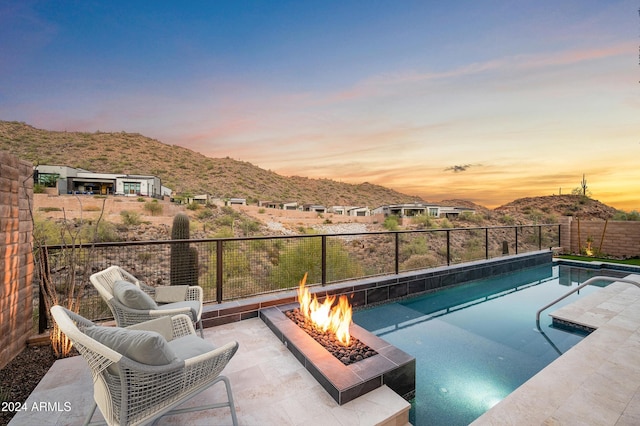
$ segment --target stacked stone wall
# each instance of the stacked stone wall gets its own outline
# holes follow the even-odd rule
[[[563,240],[564,251],[568,251],[577,254],[582,252],[587,246],[588,241],[591,240],[591,248],[597,253],[607,256],[622,258],[640,257],[640,222],[636,221],[591,221],[574,219],[569,221],[570,237]],[[565,242],[570,240],[570,245],[566,247]]]
[[[32,249],[32,237],[33,227],[29,208],[33,195],[32,164],[5,152],[0,152],[0,240],[0,272],[2,276],[2,282],[0,286],[0,368],[3,367],[25,348],[33,327],[33,295],[32,284],[34,269]]]

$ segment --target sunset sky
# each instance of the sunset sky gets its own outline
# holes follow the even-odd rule
[[[353,183],[372,182],[433,202],[455,198],[466,199],[492,208],[521,197],[571,193],[585,174],[592,197],[621,210],[640,210],[640,23],[638,0],[334,1],[58,1],[0,0],[0,120],[22,121],[39,128],[51,130],[135,132],[212,157],[232,157],[287,176],[296,175]]]

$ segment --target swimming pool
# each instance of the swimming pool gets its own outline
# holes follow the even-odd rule
[[[488,279],[480,280],[417,297],[354,312],[354,322],[416,358],[416,396],[410,412],[410,422],[415,425],[467,425],[478,417],[582,339],[585,335],[552,328],[548,313],[598,289],[594,286],[588,286],[543,313],[540,324],[543,334],[536,328],[535,317],[537,310],[592,276],[603,275],[622,277],[628,274],[617,271],[597,271],[561,265],[550,264]]]

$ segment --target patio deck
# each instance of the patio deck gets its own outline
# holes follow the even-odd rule
[[[231,383],[239,424],[248,426],[287,425],[323,426],[328,425],[344,426],[363,425],[402,426],[407,424],[410,404],[385,385],[340,407],[333,399],[259,318],[254,318],[205,329],[205,339],[219,345],[235,339],[240,343],[239,349],[224,371]],[[27,400],[27,407],[43,405],[43,411],[32,410],[19,412],[9,424],[13,426],[20,425],[81,425],[91,407],[94,396],[90,372],[82,356],[57,361]],[[230,425],[231,419],[228,408],[223,408],[162,417],[155,425]],[[225,400],[226,394],[221,382],[185,403],[182,407]],[[96,410],[93,421],[103,421],[101,414]]]
[[[542,314],[598,329],[524,384],[475,421],[473,425],[588,425],[619,426],[640,424],[640,288],[625,283],[614,283],[556,311],[551,308]],[[239,423],[245,425],[406,425],[409,404],[388,388],[383,387],[341,406],[330,397],[259,318],[254,318],[205,329],[205,338],[217,344],[233,339],[240,341],[240,349],[225,371],[232,383]],[[29,407],[34,402],[72,402],[71,412],[33,411],[19,413],[9,425],[80,425],[91,404],[92,394],[89,371],[80,357],[57,361],[27,401]],[[230,423],[229,410],[219,409],[162,418],[157,424],[223,425]],[[223,385],[217,385],[188,403],[195,403],[203,398],[222,399]],[[640,273],[626,277],[640,282]]]

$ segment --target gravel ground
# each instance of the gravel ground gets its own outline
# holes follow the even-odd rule
[[[43,346],[30,346],[26,348],[15,358],[0,370],[0,402],[3,402],[0,412],[0,425],[6,425],[15,413],[9,410],[14,404],[7,403],[24,403],[28,397],[56,360],[52,349],[50,345]]]

